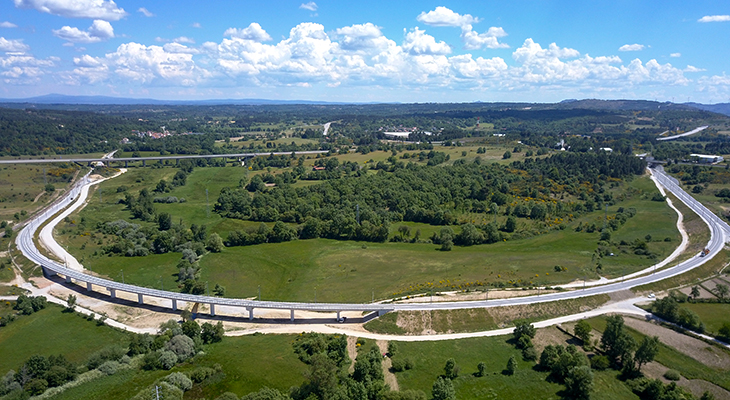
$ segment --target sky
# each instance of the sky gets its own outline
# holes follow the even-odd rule
[[[730,101],[730,0],[576,0],[447,1],[371,0],[365,1],[215,0],[135,1],[87,0],[0,0],[0,98],[23,98],[54,93],[70,95],[92,95],[169,100],[236,99],[302,100],[340,102],[498,102],[502,101],[555,102],[567,99],[638,99],[679,102],[721,103]]]

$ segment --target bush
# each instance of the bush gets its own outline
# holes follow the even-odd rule
[[[33,396],[39,395],[43,393],[48,387],[48,382],[44,379],[33,379],[27,383],[26,382],[25,389],[26,391]]]
[[[118,370],[120,365],[117,361],[106,361],[98,367],[98,370],[105,374],[106,375],[111,375],[115,374]]]
[[[182,400],[184,394],[182,390],[175,386],[163,381],[158,384],[154,384],[143,389],[134,396],[131,400],[154,400],[158,399],[171,400]],[[156,396],[159,392],[159,397]]]
[[[215,374],[216,371],[214,369],[207,367],[198,367],[189,373],[190,379],[195,383],[200,383]]]
[[[158,354],[158,364],[162,369],[168,370],[174,367],[178,363],[178,358],[174,352],[166,350],[161,350]]]
[[[680,380],[681,376],[679,372],[675,370],[671,369],[669,369],[663,375],[667,380],[676,381]]]
[[[160,356],[158,352],[151,352],[146,354],[143,358],[141,368],[144,370],[155,370],[161,368],[160,361]]]
[[[176,356],[178,361],[184,361],[189,358],[193,356],[196,352],[196,347],[194,341],[189,337],[185,335],[177,335],[172,338],[169,342],[165,344],[165,350],[173,352]]]
[[[231,392],[225,392],[220,396],[215,399],[216,400],[239,400],[238,396]]]
[[[187,391],[191,389],[193,385],[193,383],[190,378],[188,378],[185,374],[178,372],[174,372],[163,379],[167,382],[179,388],[184,391]]]
[[[125,349],[119,346],[110,346],[94,353],[90,356],[87,362],[87,366],[90,370],[99,368],[98,367],[102,364],[107,361],[119,361],[126,353]]]
[[[527,347],[522,350],[523,359],[527,361],[535,361],[537,358],[537,353],[534,347]]]
[[[591,365],[591,368],[600,371],[606,370],[609,367],[610,363],[609,359],[605,356],[597,355],[593,357],[592,357],[590,361]]]
[[[405,361],[400,359],[392,359],[391,368],[393,372],[401,372],[405,370]]]

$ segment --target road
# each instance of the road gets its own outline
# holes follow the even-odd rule
[[[662,137],[655,139],[658,141],[664,141],[671,140],[686,136],[692,135],[696,133],[700,132],[708,128],[710,126],[703,126],[699,127],[694,129],[694,130],[680,134],[667,137]]]
[[[113,298],[117,291],[137,294],[139,302],[146,296],[171,300],[173,310],[177,308],[177,301],[210,304],[212,315],[215,315],[215,305],[245,308],[248,312],[249,318],[253,318],[253,310],[257,308],[287,310],[291,310],[293,319],[295,310],[327,312],[354,311],[375,311],[382,313],[393,311],[447,310],[531,304],[584,297],[621,291],[681,274],[707,262],[721,250],[730,234],[730,226],[710,211],[679,187],[674,179],[666,175],[660,167],[652,171],[657,181],[699,215],[710,226],[711,238],[707,246],[711,253],[704,257],[695,256],[677,265],[650,274],[605,285],[570,291],[553,293],[536,296],[489,300],[454,302],[397,304],[381,303],[319,303],[262,301],[193,295],[135,286],[88,275],[66,267],[44,256],[35,246],[33,239],[34,234],[40,225],[69,204],[71,209],[76,209],[84,203],[89,187],[97,182],[90,182],[87,175],[82,180],[82,184],[74,186],[59,204],[33,219],[19,234],[16,240],[18,247],[26,257],[40,265],[50,274],[59,274],[65,277],[67,282],[75,281],[80,284],[86,284],[88,289],[101,288],[108,291]]]
[[[294,153],[298,155],[324,154],[330,152],[327,150],[313,150],[311,151],[279,152],[262,152],[246,153],[224,154],[198,155],[155,156],[147,157],[128,157],[116,158],[110,157],[114,152],[106,155],[101,158],[64,158],[32,159],[4,159],[0,160],[0,164],[29,164],[52,163],[65,163],[69,162],[80,163],[107,162],[111,161],[120,162],[150,161],[161,160],[177,160],[207,158],[247,158],[274,155],[290,155]]]

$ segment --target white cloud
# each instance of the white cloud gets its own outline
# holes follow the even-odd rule
[[[697,21],[703,23],[714,22],[726,22],[730,21],[730,15],[711,15],[709,16],[704,16]]]
[[[194,44],[195,42],[195,40],[191,38],[184,36],[183,36],[173,39],[174,44],[175,43],[179,43]]]
[[[389,40],[381,33],[381,28],[371,23],[357,24],[337,29],[334,33],[334,37],[339,40],[339,44],[343,49],[356,51],[368,49],[385,49],[390,45]]]
[[[467,25],[462,28],[461,37],[464,43],[464,48],[468,50],[477,50],[485,47],[490,49],[505,48],[509,48],[508,44],[498,42],[498,38],[507,36],[507,33],[500,27],[491,27],[487,32],[479,34],[473,30],[471,25]]]
[[[403,44],[403,49],[410,54],[415,55],[443,55],[451,53],[451,47],[443,41],[437,42],[434,37],[425,33],[426,32],[417,28],[407,33]]]
[[[196,28],[202,28],[202,26],[199,22],[195,22],[191,24],[191,27]]]
[[[137,11],[146,17],[153,17],[156,15],[147,9],[144,7],[140,7]]]
[[[29,51],[29,46],[25,44],[19,39],[7,39],[3,37],[0,37],[0,51],[6,52],[17,53],[23,53]]]
[[[4,56],[0,56],[0,74],[4,83],[16,85],[37,84],[40,82],[42,76],[48,74],[49,68],[53,67],[58,59],[53,57],[44,60],[38,59],[31,55],[20,53],[8,53]],[[0,45],[2,44],[2,40],[0,40]]]
[[[639,51],[643,50],[645,46],[640,44],[626,44],[622,46],[617,50],[624,52],[629,51]]]
[[[682,71],[687,72],[702,72],[706,71],[706,69],[698,68],[691,65],[687,65],[687,67]]]
[[[272,38],[258,23],[254,22],[247,27],[242,29],[234,28],[229,28],[224,32],[224,36],[240,38],[246,40],[251,40],[259,42],[271,41]]]
[[[315,2],[311,1],[307,3],[303,3],[298,7],[301,9],[305,9],[311,11],[316,11],[318,8],[318,6]]]
[[[17,28],[17,25],[13,23],[6,21],[2,22],[0,22],[0,28]]]
[[[95,43],[110,39],[115,37],[112,25],[108,22],[103,20],[94,20],[92,24],[87,31],[83,31],[75,27],[65,26],[60,29],[52,31],[55,36],[72,43]]]
[[[428,12],[423,12],[417,16],[417,20],[431,26],[452,27],[461,27],[479,22],[480,20],[474,17],[469,14],[461,15],[448,8],[439,5],[436,9]]]
[[[671,52],[670,57],[674,58],[678,58],[681,57],[681,53],[672,53]]]
[[[124,9],[117,7],[116,3],[112,0],[13,0],[16,7],[21,8],[31,8],[42,12],[69,18],[84,18],[99,19],[109,21],[116,21],[128,15]]]

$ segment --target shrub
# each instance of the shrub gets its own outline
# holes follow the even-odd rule
[[[92,354],[87,362],[87,366],[90,370],[92,369],[96,369],[102,364],[107,361],[119,361],[126,353],[125,349],[119,346],[111,346],[103,349]]]
[[[179,372],[175,372],[165,377],[165,381],[179,388],[184,391],[187,391],[191,389],[193,385],[193,383],[190,378],[189,378],[184,374]]]
[[[134,396],[131,400],[155,400],[158,398],[168,400],[182,400],[184,394],[182,390],[175,386],[163,381],[158,384],[154,384],[143,389]],[[160,397],[156,397],[158,393]]]
[[[606,370],[609,367],[610,363],[609,359],[605,356],[597,355],[593,357],[592,357],[590,361],[591,365],[591,368],[600,371]]]
[[[667,380],[676,381],[680,380],[681,376],[679,372],[675,370],[671,369],[669,369],[663,375]]]
[[[173,352],[176,356],[179,361],[183,361],[193,356],[196,352],[196,348],[194,341],[190,337],[183,335],[177,335],[172,338],[169,342],[165,344],[165,350]]]
[[[195,383],[200,383],[211,376],[215,374],[216,371],[214,369],[207,367],[199,367],[191,371],[189,376],[191,380]]]
[[[165,350],[159,351],[158,365],[162,368],[168,370],[175,366],[178,361],[178,358],[174,352]]]
[[[111,375],[115,374],[118,370],[120,365],[117,361],[106,361],[98,367],[98,370],[105,374],[106,375]]]
[[[33,396],[39,395],[43,393],[48,387],[48,382],[44,379],[33,379],[24,386],[26,391]]]

